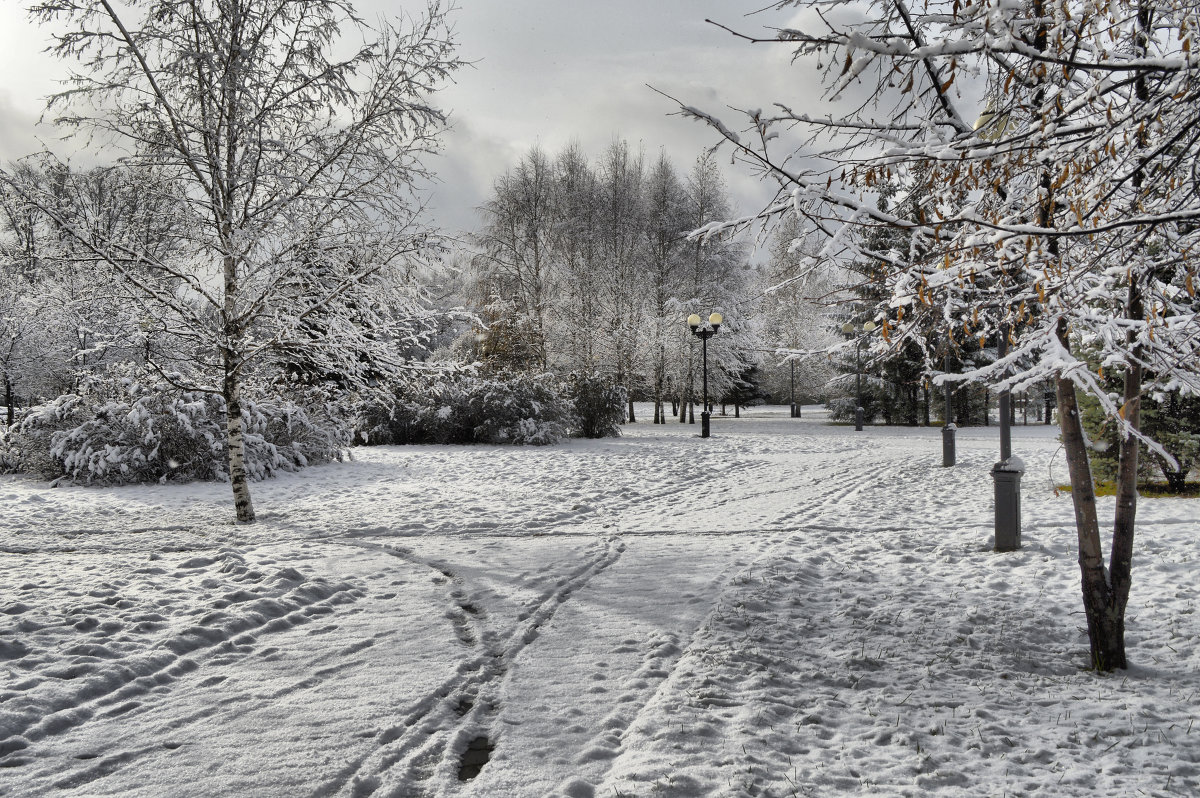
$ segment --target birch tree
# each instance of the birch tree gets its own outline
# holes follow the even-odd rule
[[[1149,390],[1200,392],[1200,359],[1193,251],[1200,238],[1200,199],[1193,188],[1200,169],[1200,54],[1193,45],[1200,9],[1182,0],[1120,0],[1083,10],[1069,0],[910,3],[900,0],[859,3],[798,1],[775,3],[777,11],[801,7],[806,28],[784,28],[761,40],[794,49],[797,67],[816,67],[828,100],[821,112],[799,113],[783,101],[770,111],[750,110],[735,124],[713,112],[685,106],[683,112],[712,126],[742,161],[776,180],[780,192],[761,219],[794,214],[827,239],[814,261],[870,257],[886,272],[887,294],[874,308],[882,351],[914,344],[926,351],[928,373],[935,375],[933,331],[952,346],[1005,338],[1008,354],[960,376],[1017,391],[1049,378],[1056,386],[1061,432],[1071,477],[1084,607],[1094,669],[1126,668],[1125,609],[1132,581],[1138,441],[1165,455],[1139,428],[1139,401]],[[1118,492],[1107,565],[1077,398],[1079,391],[1091,395],[1119,428]],[[928,192],[911,220],[879,208],[877,188],[889,179],[910,179],[922,174]],[[894,226],[909,231],[907,250],[869,251],[852,229],[865,224]],[[1104,390],[1102,374],[1121,375],[1121,393]]]
[[[633,402],[641,361],[640,355],[646,311],[646,241],[643,234],[645,219],[644,187],[645,177],[644,161],[641,153],[632,153],[627,142],[619,140],[610,144],[598,163],[598,211],[601,279],[600,325],[617,382],[626,388],[628,398],[628,421],[635,422]]]
[[[414,181],[427,175],[421,159],[435,150],[445,119],[430,97],[456,66],[445,10],[434,3],[422,18],[366,25],[347,3],[330,0],[142,0],[118,5],[107,0],[47,0],[32,7],[33,18],[58,30],[52,50],[77,66],[66,89],[50,101],[57,121],[99,147],[114,145],[130,167],[156,173],[161,194],[181,228],[169,258],[56,219],[94,258],[107,264],[134,288],[143,313],[191,343],[195,358],[187,372],[156,364],[159,375],[181,387],[219,394],[225,402],[230,476],[239,523],[255,519],[244,459],[242,407],[244,385],[256,364],[300,336],[335,359],[348,349],[328,335],[316,341],[305,321],[427,247],[427,237],[418,226]],[[313,263],[308,254],[313,245],[336,257],[336,270],[310,294],[292,291]]]
[[[705,152],[696,159],[686,179],[684,219],[691,234],[689,238],[680,297],[681,319],[695,312],[705,319],[714,310],[726,317],[719,334],[708,341],[709,401],[729,391],[737,382],[745,366],[744,353],[758,345],[754,327],[747,323],[749,314],[737,307],[743,298],[750,276],[743,251],[728,234],[721,220],[728,218],[731,209],[725,182],[712,152]],[[678,359],[681,396],[681,422],[690,402],[695,400],[701,367],[701,349],[687,327],[679,324],[680,351],[687,355]]]
[[[673,342],[678,339],[681,311],[678,299],[682,294],[688,245],[682,233],[687,230],[685,189],[670,161],[663,152],[648,174],[646,192],[646,239],[648,294],[647,344],[651,375],[651,389],[654,406],[653,423],[666,423],[665,402],[674,351]]]
[[[485,303],[508,302],[508,312],[517,314],[516,318],[491,320],[529,331],[525,344],[536,367],[543,371],[548,367],[547,317],[554,298],[553,235],[556,218],[553,167],[545,154],[536,146],[526,154],[514,169],[507,172],[494,183],[492,198],[481,208],[486,226],[476,238],[487,264],[479,271],[488,275]]]

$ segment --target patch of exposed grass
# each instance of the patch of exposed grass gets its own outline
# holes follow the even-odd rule
[[[1139,482],[1138,487],[1139,496],[1143,498],[1200,498],[1200,482],[1186,482],[1183,490],[1179,492],[1171,490],[1165,483],[1155,482]],[[1114,481],[1096,481],[1094,485],[1096,497],[1111,496],[1116,496],[1116,485]],[[1071,484],[1056,485],[1056,491],[1067,493],[1071,491]]]

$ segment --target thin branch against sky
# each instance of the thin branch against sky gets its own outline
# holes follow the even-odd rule
[[[628,0],[599,4],[566,4],[544,0],[517,0],[503,4],[474,0],[460,0],[455,20],[462,58],[475,64],[457,74],[455,83],[440,94],[436,102],[451,111],[455,130],[447,137],[445,152],[430,164],[439,174],[431,205],[436,222],[450,231],[473,229],[479,222],[476,211],[496,178],[534,144],[555,151],[574,139],[593,157],[618,136],[642,147],[652,156],[662,148],[684,170],[714,140],[710,129],[674,115],[674,105],[646,87],[647,83],[697,105],[719,109],[735,101],[768,104],[783,97],[803,108],[806,82],[794,79],[804,65],[785,68],[792,55],[787,47],[767,48],[749,45],[706,21],[712,19],[755,34],[772,35],[764,26],[781,22],[779,18],[752,14],[762,8],[762,0],[672,0],[650,4]],[[62,67],[43,51],[49,38],[26,18],[19,1],[0,6],[0,73],[8,77],[0,86],[0,161],[12,160],[45,145],[67,156],[73,146],[48,125],[36,126],[47,95],[57,90]],[[735,204],[748,213],[769,201],[770,187],[732,169],[725,171]],[[372,0],[355,4],[364,20],[398,12],[398,3]],[[418,13],[424,5],[407,0],[402,8]]]

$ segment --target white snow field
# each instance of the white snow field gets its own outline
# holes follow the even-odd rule
[[[652,426],[647,406],[622,438],[541,448],[395,447],[356,450],[354,462],[318,467],[254,486],[260,524],[236,527],[227,485],[50,488],[25,479],[0,477],[0,794],[7,796],[531,796],[1090,796],[1200,794],[1200,640],[1197,501],[1142,500],[1129,620],[1130,670],[1106,676],[1088,672],[1071,501],[1052,489],[1067,478],[1054,427],[1016,427],[1013,449],[1029,466],[1023,485],[1024,548],[1015,554],[992,552],[992,464],[999,455],[996,427],[958,431],[959,466],[942,469],[940,430],[832,426],[812,407],[798,421],[776,406],[713,420],[713,438],[700,439],[697,425]]]

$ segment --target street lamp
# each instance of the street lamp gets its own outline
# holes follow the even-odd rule
[[[702,318],[697,314],[692,314],[688,317],[687,321],[693,335],[698,337],[702,340],[703,348],[702,360],[703,364],[703,405],[701,438],[710,438],[710,415],[707,390],[707,340],[717,333],[723,320],[723,316],[719,313],[713,312],[708,318],[708,327],[702,327]]]
[[[856,393],[855,426],[856,431],[862,431],[864,410],[862,403],[861,378],[862,374],[861,365],[861,344],[863,337],[876,329],[876,324],[869,320],[862,325],[861,330],[864,335],[856,337]],[[842,332],[847,335],[852,335],[858,330],[853,323],[847,322],[842,325]]]
[[[952,409],[952,387],[948,378],[944,383],[945,405],[945,423],[942,429],[943,443],[943,467],[953,467],[956,462],[956,449],[955,442],[956,426],[953,422]],[[950,359],[949,347],[944,356],[944,373],[949,375]]]

